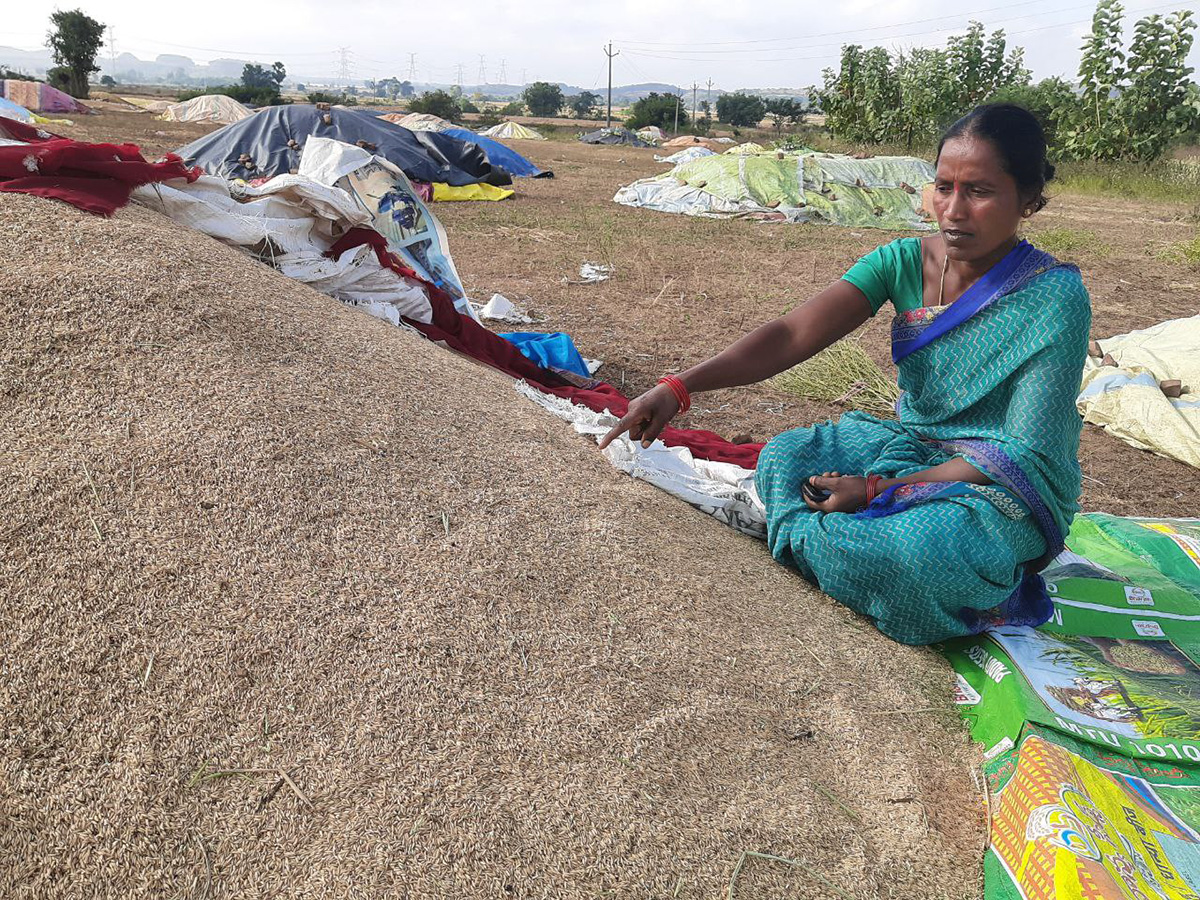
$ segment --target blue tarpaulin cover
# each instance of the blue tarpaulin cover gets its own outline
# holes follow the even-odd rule
[[[483,148],[492,164],[502,167],[514,176],[523,177],[553,177],[553,171],[541,170],[529,160],[497,140],[460,128],[445,129],[444,134],[472,142]]]
[[[359,145],[397,166],[411,179],[428,183],[443,183],[455,186],[484,183],[500,186],[511,184],[509,171],[491,162],[480,145],[437,132],[414,132],[381,120],[372,112],[339,107],[321,111],[308,103],[263,108],[247,119],[226,126],[176,151],[187,163],[229,180],[271,177],[297,170],[303,145],[311,135]]]

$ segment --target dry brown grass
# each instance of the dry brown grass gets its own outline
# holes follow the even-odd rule
[[[231,250],[135,206],[106,221],[42,199],[0,196],[0,471],[6,503],[0,549],[0,895],[6,898],[725,897],[738,864],[735,897],[829,898],[832,885],[852,898],[978,897],[982,809],[968,773],[972,759],[949,699],[949,671],[933,653],[895,645],[772,560],[764,548],[643,484],[624,478],[573,432],[518,397],[504,378],[314,293]]]

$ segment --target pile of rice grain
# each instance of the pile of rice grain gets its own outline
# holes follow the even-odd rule
[[[733,897],[977,897],[983,819],[968,748],[949,701],[949,674],[932,652],[895,645],[771,560],[765,548],[615,470],[586,441],[515,394],[506,378],[313,292],[232,250],[135,206],[106,221],[39,198],[0,194],[0,479],[5,499],[0,543],[0,896],[37,898],[724,897],[740,859]]]

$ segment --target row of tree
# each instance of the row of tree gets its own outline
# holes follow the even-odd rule
[[[788,125],[802,124],[807,110],[803,104],[792,98],[766,99],[742,92],[720,94],[716,103],[716,117],[718,121],[736,127],[750,127],[759,125],[765,118],[770,118],[777,131]],[[638,129],[653,125],[665,130],[686,129],[707,133],[713,121],[712,110],[708,101],[700,101],[694,123],[682,94],[652,92],[631,105],[626,122],[627,127]]]
[[[997,30],[987,37],[981,24],[973,21],[966,34],[950,38],[945,49],[918,48],[892,53],[881,47],[865,49],[858,45],[843,46],[839,70],[825,69],[823,88],[813,91],[813,98],[826,116],[826,125],[835,135],[856,143],[906,142],[909,146],[934,138],[947,122],[988,98],[1003,87],[1028,83],[1030,74],[1023,64],[1023,52],[1019,47],[1008,52],[1003,31]]]
[[[945,48],[919,48],[891,53],[883,48],[843,47],[839,70],[826,69],[823,87],[812,92],[832,134],[854,143],[903,143],[910,147],[930,142],[955,119],[982,102],[1020,102],[1040,117],[1058,154],[1073,158],[1152,160],[1161,155],[1171,141],[1200,127],[1200,93],[1185,62],[1192,45],[1195,23],[1189,10],[1139,19],[1128,51],[1123,50],[1122,27],[1123,9],[1119,0],[1099,0],[1091,32],[1083,45],[1078,88],[1057,77],[1033,84],[1020,47],[1009,50],[1002,29],[985,36],[983,25],[974,21],[965,34],[952,37]]]
[[[600,96],[590,91],[584,91],[577,95],[566,96],[559,85],[545,82],[535,82],[526,87],[519,100],[512,101],[495,111],[502,116],[522,115],[526,112],[535,116],[551,117],[559,115],[565,108],[577,118],[587,119],[597,114]],[[436,90],[423,93],[409,102],[409,111],[432,114],[451,121],[457,121],[463,112],[480,113],[480,109],[471,99],[465,96],[457,88],[450,91]]]

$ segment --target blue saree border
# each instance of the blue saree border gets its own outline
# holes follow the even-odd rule
[[[1058,261],[1050,254],[1035,248],[1026,240],[1021,240],[1008,254],[957,299],[934,318],[920,322],[909,322],[900,314],[894,319],[892,329],[892,359],[897,363],[961,325],[1002,297],[1019,289],[1032,278],[1058,265]]]

